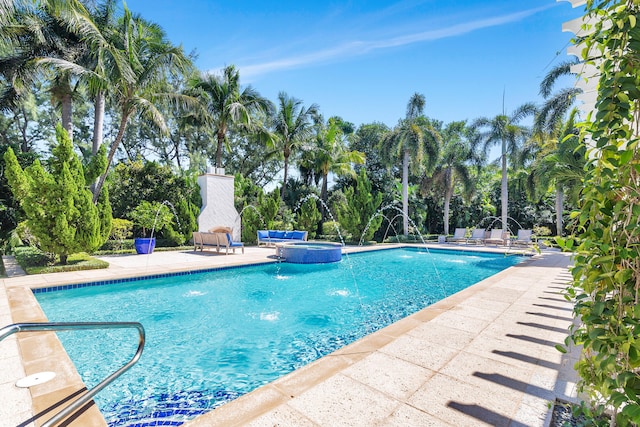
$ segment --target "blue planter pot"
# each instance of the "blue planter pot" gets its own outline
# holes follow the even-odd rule
[[[151,238],[135,238],[134,243],[137,254],[148,254],[152,253],[155,247],[156,241],[155,237]]]

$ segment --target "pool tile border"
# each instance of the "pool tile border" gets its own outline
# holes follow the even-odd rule
[[[96,281],[70,284],[66,285],[61,285],[38,287],[32,287],[31,290],[34,294],[47,293],[81,288],[90,287],[101,286],[146,280],[151,280],[155,279],[208,273],[217,271],[234,269],[262,265],[272,263],[277,263],[277,261],[238,265],[214,267],[204,269],[181,271],[169,273],[155,274],[125,278]]]

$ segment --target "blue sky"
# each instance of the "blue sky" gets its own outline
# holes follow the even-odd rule
[[[197,64],[201,70],[214,72],[232,63],[239,68],[242,85],[250,84],[263,95],[275,102],[280,90],[304,101],[304,105],[317,104],[325,118],[337,115],[358,125],[378,121],[393,127],[405,114],[407,101],[415,91],[426,96],[426,115],[447,122],[501,114],[504,102],[507,113],[526,102],[542,102],[538,93],[540,81],[552,66],[569,58],[566,53],[572,34],[562,32],[562,23],[582,15],[582,8],[573,9],[569,2],[550,0],[409,0],[393,2],[355,0],[342,2],[326,1],[299,2],[295,1],[128,0],[129,9],[162,26],[171,41],[198,55]],[[574,81],[568,80],[563,85],[572,85]]]

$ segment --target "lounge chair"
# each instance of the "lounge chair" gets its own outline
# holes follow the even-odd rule
[[[193,232],[194,240],[194,251],[198,248],[202,251],[206,248],[216,249],[219,252],[220,249],[218,241],[217,233],[207,232]]]
[[[486,233],[485,229],[481,228],[476,228],[478,229],[473,229],[471,235],[466,241],[467,244],[484,244]]]
[[[504,233],[502,229],[497,229],[495,228],[490,231],[490,235],[484,241],[485,245],[486,244],[505,245],[507,240],[508,240],[508,233]],[[506,234],[506,238],[505,240],[505,236]]]
[[[447,238],[447,242],[452,242],[450,243],[459,242],[466,242],[466,234],[467,232],[466,228],[456,228],[452,237]]]
[[[530,229],[519,229],[516,238],[513,242],[514,245],[523,246],[529,246],[533,245],[532,234],[532,230]]]
[[[226,248],[226,254],[228,254],[231,248],[234,254],[236,248],[241,248],[243,255],[244,253],[244,244],[241,242],[235,242],[233,241],[230,233],[215,233],[218,237],[218,248]]]

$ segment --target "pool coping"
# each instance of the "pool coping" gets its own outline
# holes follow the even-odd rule
[[[485,289],[509,273],[511,267],[397,322],[382,329],[277,380],[222,406],[216,410],[189,421],[184,425],[243,425],[261,416],[278,405],[285,404],[294,397],[286,396],[287,384],[296,383],[295,394],[301,394],[368,356],[409,331],[424,323],[434,319],[443,313],[456,307],[459,303]],[[26,374],[50,368],[52,354],[58,360],[57,364],[65,374],[51,383],[36,387],[31,390],[34,412],[40,412],[61,398],[84,387],[74,367],[54,334],[49,332],[15,338],[22,356],[21,360]],[[30,289],[51,287],[51,282],[28,286],[23,283],[12,284],[10,279],[4,279],[11,312],[14,322],[47,321]],[[83,425],[106,425],[105,420],[94,405],[77,420]],[[225,260],[227,268],[274,262],[272,258],[251,261],[234,256]],[[433,248],[476,252],[478,248],[468,248],[457,245],[432,245]],[[358,251],[386,249],[413,245],[400,244],[382,248],[378,246],[357,248]],[[177,267],[172,265],[171,272],[162,274],[179,274],[190,270],[190,266]],[[58,275],[59,280],[68,284],[83,283],[83,279],[65,279]],[[482,252],[504,253],[504,250],[483,248]],[[121,279],[137,275],[133,273],[126,273]],[[48,350],[44,356],[40,350],[44,345]],[[534,255],[527,263],[534,261],[540,255]],[[308,385],[301,388],[300,381]],[[227,261],[232,261],[233,265],[229,266]],[[309,381],[309,375],[315,380]],[[239,411],[244,415],[239,418]],[[220,268],[204,269],[215,270]]]

